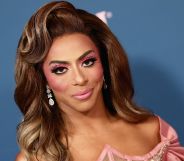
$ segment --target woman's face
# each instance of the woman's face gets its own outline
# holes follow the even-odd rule
[[[49,86],[52,90],[59,106],[62,110],[67,111],[73,110],[80,112],[86,112],[97,106],[97,104],[103,101],[102,96],[103,74],[103,70],[98,49],[89,37],[83,34],[76,33],[72,34],[66,35],[59,37],[54,40],[52,45],[44,62],[43,66],[43,70]]]

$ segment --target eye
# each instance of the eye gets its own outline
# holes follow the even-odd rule
[[[67,70],[67,68],[65,67],[53,67],[55,68],[51,69],[51,72],[57,74],[64,74]]]
[[[95,58],[91,58],[86,60],[81,64],[85,67],[89,67],[93,65],[97,59]]]

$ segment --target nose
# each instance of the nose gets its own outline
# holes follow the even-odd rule
[[[73,75],[73,85],[85,85],[87,81],[87,78],[85,74],[81,69],[77,68],[75,70],[74,68]]]

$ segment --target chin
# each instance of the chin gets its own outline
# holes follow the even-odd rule
[[[83,102],[78,104],[74,104],[73,107],[74,110],[81,113],[86,113],[91,111],[95,108],[95,104],[93,101],[93,103],[89,101],[85,101],[87,102]]]

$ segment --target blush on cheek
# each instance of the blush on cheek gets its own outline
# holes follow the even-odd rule
[[[103,78],[103,69],[101,63],[97,63],[99,64],[94,68],[92,72],[90,72],[91,78],[92,78],[96,81],[101,81]]]
[[[46,77],[49,87],[54,91],[60,92],[65,90],[67,87],[67,83],[61,80],[57,77],[54,77],[50,75],[46,75]]]

